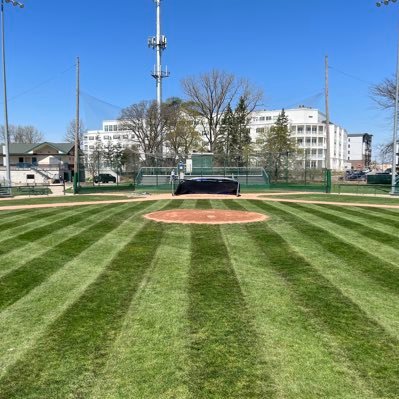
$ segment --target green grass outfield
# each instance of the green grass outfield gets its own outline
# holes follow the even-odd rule
[[[0,213],[0,399],[115,398],[127,399],[194,398],[374,399],[399,398],[399,210],[341,207],[330,205],[235,200],[189,200],[151,201],[122,204],[101,204],[82,207],[9,211]],[[145,212],[176,207],[236,209],[263,212],[271,216],[269,221],[244,225],[179,225],[155,223],[141,217]]]
[[[263,197],[261,194],[260,198],[274,198],[295,200],[318,201],[338,202],[343,203],[375,204],[382,205],[395,205],[399,206],[399,196],[387,197],[353,195],[341,194],[343,195],[333,194],[299,194],[301,193],[290,194],[282,193],[278,195],[274,194],[272,196],[265,194]]]
[[[31,198],[33,197],[18,199],[6,199],[0,200],[0,206],[28,205],[41,204],[65,203],[82,202],[98,201],[117,200],[121,200],[134,197],[130,196],[120,195],[75,195],[73,196],[57,196],[51,197]]]

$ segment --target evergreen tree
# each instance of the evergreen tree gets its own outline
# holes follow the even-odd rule
[[[114,146],[112,142],[112,141],[109,140],[104,146],[103,149],[103,159],[106,167],[111,168],[113,167],[114,153]]]
[[[235,119],[234,114],[229,103],[224,114],[221,122],[221,126],[215,144],[215,158],[221,165],[225,165],[230,166],[232,149],[232,144],[233,138],[235,131]]]
[[[263,147],[263,152],[265,160],[265,166],[273,180],[277,181],[279,178],[282,170],[287,167],[289,154],[295,153],[297,150],[295,142],[291,137],[288,118],[285,113],[284,108],[279,115],[275,124],[265,134],[265,143]]]
[[[248,127],[248,108],[245,99],[242,97],[240,97],[239,101],[234,113],[234,131],[231,140],[232,151],[234,155],[237,166],[241,167],[246,165],[245,154],[247,152],[251,142],[250,131]]]

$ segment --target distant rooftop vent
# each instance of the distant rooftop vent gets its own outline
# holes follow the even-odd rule
[[[303,105],[299,105],[298,108],[301,108],[312,109],[312,107],[310,107]]]

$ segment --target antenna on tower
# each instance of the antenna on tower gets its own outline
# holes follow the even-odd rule
[[[154,65],[154,69],[151,74],[156,80],[157,103],[160,111],[162,100],[162,79],[168,77],[169,77],[170,73],[167,69],[163,72],[161,61],[162,56],[162,52],[166,49],[167,44],[167,40],[165,36],[161,34],[161,27],[160,8],[161,0],[153,0],[156,5],[156,36],[150,37],[148,39],[148,47],[156,50],[156,65]]]

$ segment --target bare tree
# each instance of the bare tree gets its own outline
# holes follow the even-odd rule
[[[38,129],[31,125],[24,126],[20,125],[9,125],[8,128],[9,137],[11,143],[17,143],[32,144],[39,143],[44,141],[44,137],[42,133]],[[4,126],[1,126],[0,131],[0,141],[3,142],[5,141],[5,131]]]
[[[199,123],[198,118],[190,112],[190,107],[179,98],[172,98],[167,100],[163,106],[163,110],[165,119],[165,143],[166,145],[174,156],[180,156],[188,154],[194,149],[198,149],[202,140],[200,133],[196,129]]]
[[[392,78],[387,78],[382,82],[372,86],[370,90],[371,93],[371,97],[376,103],[380,108],[385,109],[394,108],[395,103],[396,91],[396,80]]]
[[[94,149],[90,155],[86,155],[85,160],[85,165],[86,167],[93,179],[93,186],[94,184],[94,177],[99,175],[100,173],[103,160],[103,157],[104,153],[102,145],[99,143],[97,143]]]
[[[254,109],[261,99],[263,95],[261,90],[255,89],[246,80],[238,79],[233,75],[219,70],[213,70],[209,72],[202,74],[197,77],[191,76],[182,80],[183,91],[191,102],[192,110],[200,117],[204,135],[208,142],[211,152],[217,139],[217,137],[222,118],[228,104],[232,104],[237,101],[239,97],[244,96],[250,109]]]
[[[67,128],[64,138],[65,141],[69,143],[74,143],[75,141],[76,123],[76,119],[72,119],[68,125]],[[87,130],[82,120],[80,120],[79,125],[79,143],[82,143],[84,134]]]
[[[137,104],[134,104],[122,110],[120,118],[121,124],[121,128],[124,130],[130,130],[134,136],[136,142],[143,153],[146,154],[146,162],[150,167],[155,158],[147,155],[152,154],[155,156],[162,153],[162,149],[163,133],[165,128],[166,122],[163,111],[159,112],[159,107],[155,101],[143,101]]]

